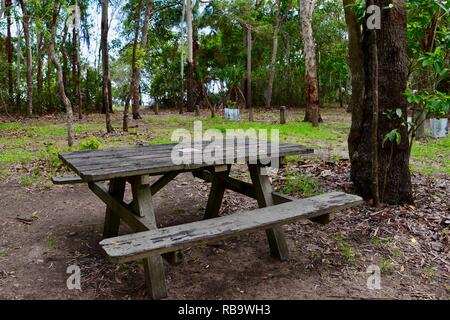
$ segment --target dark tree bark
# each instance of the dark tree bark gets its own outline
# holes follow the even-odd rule
[[[352,79],[352,95],[349,104],[349,109],[352,113],[352,125],[348,141],[350,158],[352,157],[355,150],[353,149],[354,141],[360,139],[363,113],[364,87],[364,58],[362,48],[362,27],[359,23],[356,14],[353,9],[353,5],[355,4],[355,0],[343,0],[346,22],[348,27],[349,41],[349,63]]]
[[[22,23],[24,32],[26,52],[26,70],[27,92],[27,114],[30,118],[33,113],[33,87],[32,64],[32,52],[30,34],[30,23],[31,19],[28,12],[27,8],[23,0],[19,0],[22,12]]]
[[[396,1],[394,7],[389,9],[390,0],[375,0],[374,4],[382,8],[381,30],[377,30],[379,108],[378,121],[378,156],[380,191],[380,201],[385,203],[394,204],[413,203],[408,151],[409,143],[407,126],[405,126],[407,114],[407,101],[404,95],[407,82],[407,64],[406,45],[407,41],[405,0]],[[357,192],[367,199],[372,199],[371,184],[372,186],[372,160],[371,156],[372,144],[373,99],[372,94],[365,92],[360,135],[352,141],[350,148],[354,150],[351,159],[352,166],[351,171],[351,177]],[[370,74],[372,62],[370,58],[370,30],[365,30],[363,42],[365,81],[365,87],[370,89],[373,85],[374,78]],[[396,129],[401,137],[400,143],[387,141],[383,147],[382,142],[386,134]],[[385,114],[395,112],[396,109],[402,109],[402,117],[389,119]]]
[[[366,30],[366,42],[368,59],[367,64],[367,72],[368,70],[367,81],[368,85],[366,94],[368,103],[370,102],[370,107],[372,110],[371,133],[371,160],[372,164],[371,171],[371,176],[372,182],[371,189],[373,201],[373,206],[378,207],[380,199],[379,190],[379,174],[378,151],[379,147],[378,145],[379,101],[379,90],[378,92],[379,85],[378,70],[379,66],[378,59],[377,30]],[[367,3],[368,7],[374,4],[374,0],[368,0]]]
[[[11,105],[14,104],[14,90],[13,67],[13,48],[11,30],[12,22],[11,18],[11,14],[12,0],[5,0],[5,11],[7,23],[6,51],[8,67],[7,71],[8,79],[8,86],[9,102]]]
[[[102,0],[102,11],[101,34],[102,57],[103,77],[103,103],[105,107],[106,128],[108,133],[110,133],[114,131],[111,123],[110,110],[109,83],[110,81],[109,58],[108,33],[109,25],[108,27],[109,19],[109,0]]]
[[[60,97],[66,109],[67,117],[67,123],[68,145],[72,147],[74,142],[73,125],[73,114],[72,105],[65,92],[63,77],[63,71],[61,65],[58,60],[56,54],[55,47],[56,35],[57,23],[60,9],[60,5],[59,0],[55,0],[54,3],[53,13],[53,17],[52,22],[50,27],[51,33],[49,47],[49,54],[52,61],[57,71],[57,79]]]
[[[194,76],[195,70],[194,61],[193,28],[193,19],[192,4],[192,0],[186,0],[186,14],[188,38],[187,40],[188,48],[188,53],[187,57],[188,69],[187,93],[188,105],[188,112],[195,112],[194,97]]]
[[[42,57],[44,40],[43,33],[39,31],[37,38],[37,54],[36,58],[37,62],[37,90],[39,96],[42,93],[43,85],[43,61]]]

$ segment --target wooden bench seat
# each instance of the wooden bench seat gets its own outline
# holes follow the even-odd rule
[[[288,224],[303,219],[311,219],[330,214],[337,211],[362,204],[364,200],[357,196],[339,192],[333,192],[310,198],[292,201],[273,206],[242,213],[219,217],[187,224],[148,231],[103,240],[100,244],[112,261],[120,263],[134,261],[207,243],[216,241],[259,230],[265,230],[277,226]]]
[[[65,176],[61,176],[53,177],[52,180],[53,184],[58,185],[64,185],[79,184],[84,183],[83,179],[77,175],[63,175]]]

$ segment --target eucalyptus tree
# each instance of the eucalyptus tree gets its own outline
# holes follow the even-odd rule
[[[33,63],[32,48],[30,31],[31,17],[31,9],[28,3],[25,3],[24,0],[19,0],[20,5],[22,13],[22,22],[25,40],[26,56],[26,70],[27,92],[27,112],[28,116],[32,116],[33,112]]]
[[[109,85],[110,81],[109,58],[109,45],[108,41],[109,25],[109,0],[102,0],[102,11],[101,34],[102,60],[103,80],[103,102],[105,111],[106,127],[107,132],[109,133],[114,131],[111,121],[110,112],[111,107],[110,102],[110,87]]]
[[[73,113],[72,104],[66,94],[63,76],[63,70],[61,65],[57,57],[55,46],[58,22],[61,9],[61,5],[59,0],[54,0],[53,5],[53,13],[51,19],[48,24],[50,30],[49,49],[49,55],[56,69],[57,73],[57,79],[60,98],[64,105],[66,110],[67,118],[67,125],[68,145],[72,147],[74,143],[73,122]],[[49,10],[51,10],[51,6],[49,4]]]
[[[407,25],[405,0],[399,0],[394,3],[390,0],[375,0],[371,2],[380,9],[381,28],[376,33],[376,40],[373,36],[372,29],[367,24],[363,22],[364,29],[362,47],[364,62],[365,96],[361,114],[353,119],[352,137],[349,141],[351,164],[351,177],[357,192],[367,199],[374,199],[373,189],[369,188],[374,181],[374,173],[379,181],[380,202],[398,204],[413,202],[411,179],[409,164],[409,145],[407,119],[407,102],[405,94],[408,74],[407,47]],[[372,171],[374,158],[377,159],[377,174]],[[378,124],[374,140],[373,129],[375,116]],[[363,8],[366,10],[371,1],[367,1]],[[377,149],[377,156],[373,157],[372,151]],[[372,72],[376,66],[378,76]],[[378,63],[374,63],[374,52],[376,56]],[[378,105],[378,110],[374,109]]]
[[[279,34],[280,29],[282,21],[282,0],[276,0],[276,13],[275,26],[273,36],[273,41],[272,54],[270,66],[269,79],[267,96],[266,101],[266,105],[269,109],[271,107],[273,88],[273,84],[275,76],[276,70],[276,62],[278,50]]]
[[[7,64],[8,84],[9,102],[12,106],[14,103],[14,91],[13,68],[13,48],[11,28],[12,26],[12,20],[11,18],[12,14],[13,4],[12,0],[5,0],[5,7],[6,25],[7,31],[6,42],[5,49],[6,47]]]
[[[319,126],[319,120],[321,119],[319,109],[319,86],[317,74],[316,46],[313,32],[312,21],[313,14],[317,0],[299,0],[302,31],[302,38],[304,45],[304,49],[306,68],[305,80],[306,92],[306,104],[305,121],[310,122],[315,126]]]

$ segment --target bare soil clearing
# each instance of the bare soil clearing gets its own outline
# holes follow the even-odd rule
[[[449,245],[445,230],[450,222],[448,203],[450,184],[449,178],[431,179],[416,177],[415,191],[423,197],[416,207],[387,207],[376,210],[366,207],[340,213],[332,224],[325,226],[304,222],[285,227],[291,250],[290,262],[281,263],[270,257],[264,233],[243,236],[219,244],[186,251],[183,263],[178,266],[167,266],[169,299],[341,299],[400,298],[445,299],[449,297],[450,282]],[[11,181],[1,183],[0,216],[1,235],[0,240],[0,299],[145,299],[145,288],[142,269],[138,264],[114,265],[105,259],[99,247],[105,208],[85,186],[55,187],[50,190],[27,189]],[[206,202],[208,185],[187,175],[181,175],[155,198],[159,225],[169,225],[201,219]],[[299,164],[299,170],[308,170],[312,174],[329,170],[335,174],[320,178],[323,187],[341,190],[347,186],[348,165],[323,163]],[[257,207],[255,202],[230,192],[226,195],[222,215]],[[382,291],[368,290],[366,269],[371,263],[382,267]],[[82,275],[82,291],[68,290],[66,268],[73,264],[80,266]],[[129,232],[124,226],[122,233]],[[276,176],[275,184],[280,182]]]
[[[366,206],[340,213],[330,225],[322,226],[306,222],[285,226],[291,253],[289,262],[282,263],[270,257],[264,232],[239,237],[210,246],[188,249],[180,266],[167,266],[167,275],[169,299],[424,299],[448,299],[450,295],[450,177],[446,175],[421,176],[416,174],[413,178],[416,206],[371,208]],[[25,186],[18,176],[29,173],[36,169],[45,171],[45,164],[40,161],[13,166],[10,170],[12,174],[0,183],[0,299],[144,299],[146,294],[142,267],[138,264],[115,265],[108,262],[102,253],[98,244],[101,239],[105,207],[84,185],[44,188],[40,185]],[[177,178],[177,183],[171,183],[155,197],[159,225],[166,226],[202,219],[210,186],[185,173]],[[318,159],[294,161],[272,178],[277,189],[286,189],[288,176],[305,176],[316,180],[322,192],[333,190],[351,192],[348,160],[337,160],[340,154],[345,159],[346,145],[344,140],[332,150],[321,148]],[[229,214],[255,208],[255,201],[228,191],[220,214]],[[149,140],[163,127],[141,121],[130,126],[139,125],[132,143]],[[381,290],[368,290],[366,268],[373,263],[381,268]],[[81,291],[67,289],[67,267],[76,264],[81,268]],[[332,112],[324,115],[326,122],[348,122],[348,117]],[[276,112],[257,113],[257,120],[267,122],[276,121]],[[98,116],[88,116],[81,123],[103,123]],[[288,190],[291,195],[299,197],[309,196],[300,190]],[[110,137],[120,141],[130,137],[117,132]],[[48,121],[60,124],[64,122],[63,117],[48,117]],[[245,178],[246,172],[237,167],[232,174]],[[120,113],[113,116],[115,126],[120,126]],[[90,134],[82,133],[77,135],[78,140]],[[123,225],[120,233],[130,232]],[[41,177],[50,178],[50,173],[44,173]],[[291,118],[302,116],[292,112]],[[174,113],[158,117],[173,117]]]

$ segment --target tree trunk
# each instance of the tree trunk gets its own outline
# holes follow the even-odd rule
[[[377,140],[380,194],[380,201],[385,203],[394,204],[413,203],[411,180],[409,168],[409,148],[408,129],[405,125],[407,114],[407,101],[404,95],[407,82],[407,62],[406,45],[407,41],[405,0],[398,0],[393,8],[389,8],[390,0],[375,0],[374,4],[382,8],[382,27],[377,32],[378,78],[379,102]],[[373,183],[372,174],[372,153],[373,107],[374,103],[372,94],[373,90],[368,89],[364,98],[360,136],[351,143],[354,151],[352,158],[351,177],[357,192],[367,199],[371,199],[373,195],[370,187]],[[373,88],[375,79],[371,72],[373,62],[370,58],[370,30],[365,30],[363,41],[365,84],[365,88]],[[382,142],[387,134],[397,129],[400,139],[400,143],[393,141],[387,141],[384,146]],[[402,113],[401,117],[392,116],[390,120],[385,114],[396,114],[396,109],[400,109]]]
[[[378,133],[379,111],[378,68],[379,68],[378,61],[377,30],[366,30],[367,42],[367,56],[368,54],[367,69],[368,72],[367,77],[368,86],[366,92],[368,105],[372,110],[371,135],[371,177],[372,181],[371,188],[373,202],[373,206],[376,207],[379,205],[379,174],[378,151]],[[367,0],[367,7],[373,5],[373,0]]]
[[[102,11],[101,34],[102,55],[103,77],[103,103],[105,108],[106,128],[108,133],[113,132],[113,128],[111,123],[110,112],[109,84],[110,79],[109,60],[108,32],[109,12],[109,0],[102,0]]]
[[[194,91],[193,93],[194,87],[194,64],[193,33],[192,0],[186,0],[186,11],[187,27],[188,35],[187,39],[188,51],[188,83],[187,87],[188,95],[187,93],[188,103],[188,112],[195,112],[194,99]]]
[[[15,95],[16,93],[16,99],[15,103],[18,110],[20,110],[21,106],[21,93],[20,89],[21,85],[21,66],[22,50],[21,46],[22,44],[21,35],[22,37],[22,32],[20,29],[19,25],[16,20],[17,39],[16,50],[16,90]]]
[[[353,149],[354,141],[360,139],[363,113],[364,87],[364,60],[362,48],[362,37],[361,30],[362,26],[359,24],[357,16],[353,9],[356,0],[343,0],[346,22],[348,27],[349,41],[349,57],[348,61],[352,78],[352,95],[349,104],[349,109],[352,113],[352,124],[348,140],[350,160],[352,157],[355,150]]]
[[[252,96],[252,31],[250,27],[251,26],[247,26],[247,59],[246,92],[246,108],[248,109],[249,115],[249,121],[254,121],[253,105]]]
[[[81,121],[82,117],[82,106],[83,104],[81,90],[81,77],[80,54],[80,44],[78,32],[77,27],[73,27],[73,37],[74,57],[74,61],[73,65],[74,67],[73,80],[75,87],[75,94],[77,103],[78,117]]]
[[[38,95],[42,94],[43,82],[43,61],[42,56],[44,39],[42,31],[38,33],[37,48],[37,54],[36,58],[37,62],[37,85]]]
[[[12,0],[5,0],[5,6],[7,25],[6,49],[6,53],[8,66],[7,72],[8,76],[8,84],[9,102],[12,106],[14,103],[14,90],[13,67],[13,48],[11,30],[12,23],[11,16]]]
[[[51,34],[49,46],[49,51],[50,57],[57,71],[57,78],[60,97],[66,109],[67,117],[67,122],[68,144],[70,147],[73,146],[74,141],[73,128],[73,114],[72,105],[70,101],[66,96],[63,78],[63,71],[61,65],[58,60],[56,56],[55,48],[55,44],[57,24],[60,8],[59,0],[55,0],[54,5],[53,18],[51,26]]]
[[[140,87],[141,77],[141,66],[140,68],[141,62],[136,64],[134,77],[135,77],[134,83],[133,94],[133,103],[132,107],[133,113],[133,119],[141,119],[140,111],[141,101],[138,88]],[[147,0],[147,5],[144,16],[144,21],[142,30],[142,34],[141,43],[139,49],[140,53],[141,51],[140,58],[144,54],[147,46],[148,37],[149,21],[151,14],[153,10],[153,0]]]
[[[306,93],[306,112],[304,121],[311,122],[314,126],[318,126],[320,120],[319,103],[319,88],[317,76],[316,46],[312,26],[312,17],[314,9],[317,0],[300,0],[300,11],[302,31],[302,36],[304,44],[306,73],[305,79]]]
[[[266,107],[269,108],[271,107],[272,96],[273,90],[273,84],[275,76],[276,70],[276,62],[277,54],[278,50],[279,32],[281,25],[281,0],[277,0],[277,12],[275,28],[273,38],[273,42],[271,62],[270,72],[269,77],[268,90],[266,102]]]
[[[137,72],[137,53],[138,41],[140,30],[140,21],[142,5],[142,1],[139,1],[136,12],[136,22],[133,44],[132,58],[131,67],[132,71],[130,89],[129,98],[132,100],[137,99],[138,93]],[[128,133],[129,107],[130,103],[126,103],[124,108],[123,125],[123,131]]]
[[[33,87],[32,64],[32,52],[30,36],[30,21],[31,19],[28,12],[23,0],[19,0],[22,12],[22,20],[25,40],[26,52],[26,69],[27,91],[27,114],[30,118],[33,113]]]

